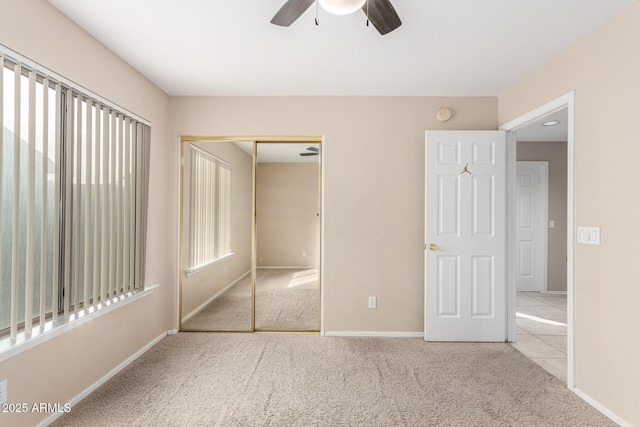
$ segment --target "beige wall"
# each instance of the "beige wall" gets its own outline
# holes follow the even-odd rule
[[[549,161],[549,167],[548,219],[555,221],[555,229],[548,228],[548,261],[547,287],[548,291],[566,291],[567,267],[566,269],[567,241],[567,142],[517,142],[517,160],[540,161]]]
[[[638,103],[640,99],[640,2],[636,2],[624,12],[514,86],[499,98],[499,115],[501,124],[575,89],[575,169],[576,199],[575,204],[576,226],[601,226],[601,246],[575,244],[575,386],[632,425],[640,425],[640,411],[638,407],[640,392],[640,371],[638,363],[640,344],[638,337],[640,289],[638,282],[640,271],[638,244],[640,233],[637,223],[640,216],[640,201],[635,184],[638,180],[635,159],[640,158],[640,146],[638,138]]]
[[[257,267],[317,267],[318,263],[319,199],[318,187],[319,175],[319,163],[258,163],[257,168],[256,184],[257,248]]]
[[[189,252],[189,195],[188,180],[190,168],[189,159],[189,143],[184,143],[184,161],[183,172],[184,176],[183,203],[183,243],[181,275],[182,281],[182,317],[188,315],[225,287],[244,275],[251,270],[251,260],[252,166],[252,157],[247,154],[231,142],[215,141],[217,142],[198,142],[193,144],[231,164],[231,244],[232,256],[201,271],[187,278],[183,273],[187,268]]]
[[[46,343],[31,349],[0,363],[0,379],[8,379],[8,395],[11,402],[67,402],[91,385],[151,341],[172,327],[175,316],[176,234],[175,181],[176,144],[167,139],[168,96],[46,2],[38,0],[0,0],[0,43],[133,112],[149,120],[152,126],[149,216],[146,275],[148,283],[161,284],[151,295],[85,324]],[[28,415],[1,414],[0,424],[13,426],[34,425],[49,414],[26,414]]]
[[[497,129],[496,98],[368,97],[175,97],[171,100],[172,136],[185,135],[324,135],[323,151],[324,155],[324,303],[326,331],[374,331],[423,332],[424,144],[425,129]],[[451,121],[442,124],[436,120],[436,111],[443,106],[451,107],[454,115]],[[378,296],[378,308],[374,310],[367,308],[367,296]]]

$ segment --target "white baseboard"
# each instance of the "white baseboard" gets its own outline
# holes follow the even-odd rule
[[[344,337],[387,337],[410,338],[423,338],[425,333],[421,332],[381,332],[347,331],[336,331],[334,332],[326,331],[322,334],[325,336]]]
[[[319,267],[315,266],[256,266],[256,269],[266,270],[289,269],[296,269],[294,270],[301,269],[316,269]]]
[[[133,362],[148,350],[168,335],[168,331],[158,336],[134,354],[121,363],[96,382],[87,388],[68,402],[72,408],[106,382]],[[64,413],[54,413],[37,425],[40,427],[45,427],[49,425]]]
[[[574,388],[573,391],[575,394],[585,401],[590,405],[599,411],[604,415],[622,427],[631,427],[632,424],[623,419],[611,411],[606,407],[595,400],[587,394],[583,392],[577,388]]]
[[[208,299],[203,303],[187,315],[183,317],[182,322],[185,322],[197,314],[201,311],[209,304],[232,287],[249,274],[252,272],[248,271],[243,274],[235,280],[218,292]]]
[[[546,294],[553,295],[567,295],[567,291],[546,291]]]

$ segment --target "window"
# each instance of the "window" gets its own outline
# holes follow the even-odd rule
[[[2,156],[0,163],[0,335],[10,335],[14,340],[21,331],[26,337],[43,330],[47,321],[54,327],[59,320],[67,320],[110,300],[143,288],[143,274],[146,219],[147,179],[150,129],[147,125],[72,84],[33,64],[14,59],[12,53],[0,51],[0,152]]]
[[[231,165],[190,143],[190,181],[189,222],[190,250],[188,275],[192,274],[219,259],[231,255],[230,236],[231,178]]]

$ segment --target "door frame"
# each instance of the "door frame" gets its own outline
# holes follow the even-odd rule
[[[515,213],[516,153],[517,153],[515,131],[536,119],[558,110],[567,108],[568,117],[567,126],[568,130],[567,147],[567,387],[573,391],[575,387],[574,313],[574,276],[575,192],[575,91],[570,91],[500,126],[500,130],[507,130],[507,277],[507,312],[508,320],[507,329],[509,342],[515,342],[515,302],[516,298],[515,279]]]
[[[534,230],[536,241],[540,243],[536,249],[539,260],[536,273],[538,278],[537,283],[537,290],[546,294],[548,287],[548,221],[549,199],[549,161],[532,161],[524,160],[522,161],[516,161],[516,166],[521,163],[532,166],[536,166],[540,172],[539,193],[540,198],[536,207],[538,211],[538,218],[535,231]],[[517,189],[517,181],[516,183],[516,191]]]

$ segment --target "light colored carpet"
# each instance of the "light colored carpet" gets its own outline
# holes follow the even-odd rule
[[[318,269],[258,269],[256,278],[255,323],[256,329],[273,330],[299,329],[304,330],[319,330],[318,303],[319,292],[318,287]]]
[[[259,269],[256,276],[255,327],[259,330],[319,330],[318,305],[318,270],[294,269]],[[248,275],[198,313],[182,325],[183,330],[192,331],[249,331],[251,327],[251,277]]]
[[[388,426],[614,426],[608,419],[567,390],[561,382],[507,344],[427,343],[419,338],[339,338],[305,334],[223,334],[182,333],[165,339],[55,422],[54,426]]]

